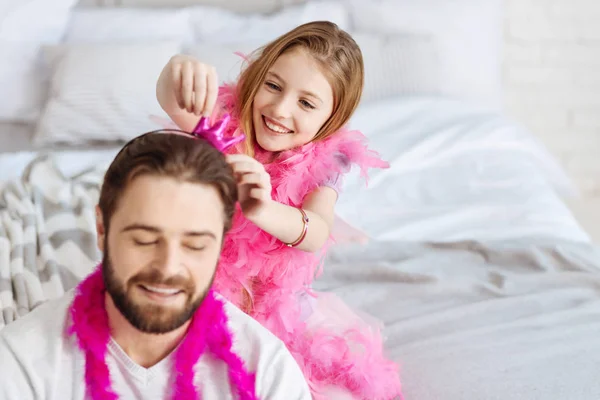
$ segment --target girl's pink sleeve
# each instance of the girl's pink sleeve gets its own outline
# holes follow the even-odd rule
[[[339,195],[341,192],[343,182],[343,178],[341,174],[337,174],[332,176],[327,180],[321,184],[321,186],[328,187],[329,187],[336,191]]]

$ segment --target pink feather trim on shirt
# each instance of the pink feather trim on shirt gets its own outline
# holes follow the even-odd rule
[[[232,350],[232,335],[227,328],[227,320],[222,301],[216,298],[214,293],[211,289],[194,315],[185,337],[176,351],[174,367],[175,381],[172,397],[178,400],[196,400],[202,398],[196,387],[194,369],[206,348],[227,364],[230,384],[242,400],[258,400],[255,391],[255,375],[246,371],[243,361]],[[109,322],[105,307],[105,288],[100,264],[76,289],[76,294],[70,309],[71,324],[68,333],[75,336],[79,347],[85,356],[85,380],[87,392],[93,400],[118,400],[118,396],[111,387],[110,372],[106,362],[107,347],[110,339]]]

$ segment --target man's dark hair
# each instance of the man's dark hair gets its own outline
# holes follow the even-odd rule
[[[213,186],[218,192],[223,203],[225,226],[225,233],[230,229],[237,199],[237,187],[232,169],[221,152],[204,140],[180,134],[166,133],[147,133],[132,140],[118,153],[106,172],[99,197],[99,206],[107,230],[118,203],[128,184],[135,178],[145,174],[165,177],[169,177],[183,182],[198,183]]]

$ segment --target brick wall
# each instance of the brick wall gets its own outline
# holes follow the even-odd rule
[[[600,0],[506,0],[505,45],[504,75],[506,91],[506,103],[508,112],[526,125],[556,154],[587,197],[600,197]]]

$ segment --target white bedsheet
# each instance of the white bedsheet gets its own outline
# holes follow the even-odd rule
[[[357,170],[346,181],[345,189],[336,208],[343,218],[354,223],[375,239],[412,241],[477,239],[482,240],[524,239],[534,237],[549,237],[586,242],[590,240],[559,196],[572,196],[576,194],[574,186],[554,157],[523,128],[504,117],[458,101],[424,98],[406,98],[363,105],[353,120],[353,126],[367,133],[371,143],[391,165],[390,169],[374,171],[367,190],[357,178]]]
[[[392,164],[390,169],[373,172],[369,187],[365,189],[355,170],[347,179],[336,210],[340,216],[361,229],[372,238],[377,240],[436,241],[471,239],[490,240],[548,237],[587,242],[589,237],[578,224],[557,193],[570,194],[573,190],[567,177],[552,157],[520,127],[499,116],[460,102],[423,98],[397,99],[360,105],[351,125],[366,132],[373,146]],[[115,145],[108,148],[53,151],[59,167],[68,177],[94,165],[110,162],[120,147]],[[0,181],[18,178],[25,167],[39,152],[33,151],[0,154]]]

